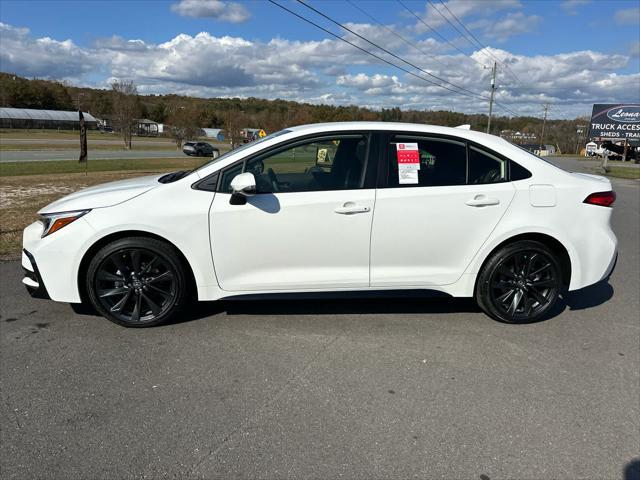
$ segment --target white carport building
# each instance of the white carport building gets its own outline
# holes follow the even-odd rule
[[[0,110],[0,128],[25,129],[79,129],[79,115],[78,111],[66,111],[12,108],[2,107]],[[89,113],[82,112],[88,129],[93,129],[97,128],[98,120]]]

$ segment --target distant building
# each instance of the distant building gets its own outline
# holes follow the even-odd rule
[[[537,137],[534,133],[522,132],[510,130],[504,130],[500,132],[500,137],[509,141],[513,143],[519,144],[523,144],[536,141]]]
[[[202,136],[209,138],[215,139],[218,141],[224,141],[225,137],[224,132],[222,129],[207,128],[202,128]]]
[[[140,136],[156,136],[160,133],[160,124],[152,120],[146,119],[139,119],[138,121],[137,134]]]
[[[555,155],[557,153],[556,148],[554,145],[547,144],[542,146],[542,147],[538,144],[519,144],[520,147],[533,153],[534,155],[543,156]]]
[[[79,115],[78,111],[67,111],[13,108],[2,107],[0,110],[0,128],[25,129],[79,129]],[[98,120],[89,113],[83,112],[86,127],[89,129],[96,129],[98,125]]]
[[[244,141],[251,141],[257,138],[260,131],[260,129],[254,128],[243,128],[240,132],[240,134]]]

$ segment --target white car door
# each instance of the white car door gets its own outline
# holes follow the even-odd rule
[[[219,286],[226,291],[287,291],[303,289],[325,289],[369,287],[369,243],[375,195],[373,181],[366,178],[369,135],[360,133],[317,137],[250,158],[226,169],[221,175],[210,213],[210,233],[212,254]],[[230,182],[239,172],[252,172],[256,180],[257,194],[247,198],[246,204],[231,204]]]
[[[465,141],[409,135],[389,135],[386,145],[387,182],[377,191],[376,210],[372,229],[371,252],[371,286],[425,286],[445,285],[457,281],[506,211],[515,193],[514,187],[508,180],[509,162],[474,147],[469,147],[467,169],[467,149]],[[408,167],[414,170],[415,174],[407,174],[400,148],[403,144],[418,148],[419,164]]]

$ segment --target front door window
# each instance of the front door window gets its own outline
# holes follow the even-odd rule
[[[270,154],[249,159],[244,165],[243,171],[252,173],[256,180],[257,193],[278,193],[347,190],[359,189],[363,187],[367,146],[367,137],[363,135],[345,135],[316,140],[283,149]],[[221,184],[221,191],[229,193],[231,179],[240,172],[239,166],[235,166],[224,172]]]

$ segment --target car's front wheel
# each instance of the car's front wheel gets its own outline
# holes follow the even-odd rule
[[[157,325],[170,319],[185,302],[187,284],[183,265],[175,249],[166,243],[155,239],[143,237],[134,237],[117,240],[101,248],[91,261],[87,269],[86,282],[89,300],[98,312],[108,319],[120,325],[131,327],[144,327]]]
[[[560,266],[553,252],[544,244],[533,241],[519,241],[500,248],[487,260],[478,277],[476,291],[476,302],[489,315],[497,320],[509,323],[528,323],[537,321],[547,314],[557,300],[562,286],[562,274]]]

